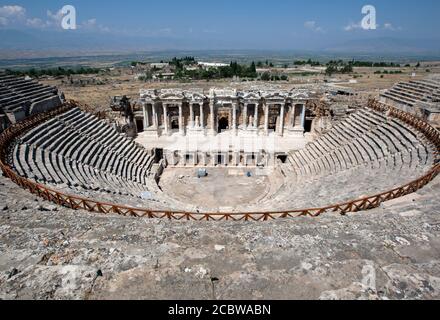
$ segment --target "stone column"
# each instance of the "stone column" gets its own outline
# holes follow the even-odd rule
[[[247,118],[247,113],[248,107],[248,103],[246,103],[244,104],[243,117],[243,127],[245,131],[247,128],[247,123],[248,125]]]
[[[258,129],[258,125],[259,123],[258,118],[259,112],[258,114],[259,103],[256,103],[255,106],[254,120],[254,124],[253,124],[256,129]]]
[[[264,103],[265,120],[265,125],[264,129],[266,137],[269,133],[269,106],[265,104]]]
[[[153,127],[156,129],[158,129],[158,120],[157,116],[156,107],[155,103],[152,104],[153,121]]]
[[[164,131],[165,135],[168,135],[169,133],[168,122],[168,118],[167,105],[165,104],[163,104],[164,121]]]
[[[214,106],[214,101],[213,98],[210,102],[210,116],[211,134],[214,135],[215,135],[215,123]]]
[[[198,152],[194,152],[193,155],[193,166],[197,166],[199,161],[198,156]]]
[[[294,126],[294,122],[295,108],[295,104],[292,104],[290,108],[289,121],[288,127],[291,128],[295,127]]]
[[[233,114],[232,113],[233,122],[232,126],[233,128],[233,133],[236,134],[237,132],[237,103],[233,103],[233,112],[232,110]]]
[[[179,134],[184,135],[184,128],[183,111],[183,107],[181,102],[178,106],[179,108]]]
[[[239,152],[235,151],[234,154],[233,159],[234,157],[234,164],[232,165],[237,166],[239,165],[240,156]]]
[[[283,104],[281,105],[280,118],[280,122],[279,135],[282,136],[283,136],[284,128],[284,121],[285,105]]]
[[[213,167],[215,167],[218,159],[217,154],[211,153],[211,163]]]
[[[305,123],[306,109],[304,104],[303,103],[302,108],[301,121],[301,125],[304,130],[305,127]]]
[[[143,110],[143,118],[144,122],[143,120],[144,130],[145,130],[150,126],[149,123],[149,117],[146,103],[144,103],[142,104]]]
[[[294,128],[298,128],[300,125],[301,124],[297,124],[298,120],[297,113],[297,109],[299,106],[295,104],[293,107],[293,113],[294,111],[293,120],[293,124]]]
[[[200,108],[200,115],[199,119],[200,123],[200,127],[203,129],[205,125],[204,122],[204,109],[203,111],[204,104],[202,103],[199,104]]]
[[[191,128],[194,128],[194,107],[193,103],[191,103],[189,104],[190,110],[190,118],[188,126]]]

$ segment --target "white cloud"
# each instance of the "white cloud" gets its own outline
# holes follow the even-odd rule
[[[320,27],[317,25],[316,21],[307,21],[304,23],[304,27],[311,30],[315,32],[324,32],[324,30]]]
[[[376,28],[378,29],[390,31],[399,31],[403,29],[400,27],[393,27],[395,26],[391,23],[387,22],[388,23],[384,23],[383,27],[380,26],[382,25],[376,24]],[[354,31],[357,30],[363,30],[361,22],[355,23],[351,22],[351,23],[344,27],[343,29],[348,32]]]
[[[94,19],[90,19],[82,23],[81,26],[82,27],[85,29],[95,29],[97,26],[97,22],[96,18],[92,18]]]
[[[61,28],[61,22],[63,18],[63,14],[61,9],[54,13],[48,9],[47,12],[47,16],[49,19],[50,20],[46,21],[46,24],[57,27],[57,28]]]
[[[384,24],[384,29],[390,31],[399,31],[403,29],[400,27],[395,27],[392,25],[393,24],[388,22]]]
[[[0,27],[3,27],[13,25],[17,27],[24,27],[36,29],[61,29],[61,22],[64,16],[61,9],[55,12],[47,10],[46,14],[47,18],[28,17],[25,8],[17,5],[6,5],[0,7]],[[96,31],[107,32],[111,30],[108,27],[98,24],[97,19],[93,18],[85,21],[80,24],[80,26],[83,30],[92,31]],[[162,33],[170,33],[172,29],[163,29]]]
[[[33,28],[45,28],[47,25],[47,23],[42,20],[38,18],[30,18],[26,20],[26,26]]]
[[[25,16],[26,14],[26,9],[20,6],[16,5],[5,5],[7,6],[0,7],[0,17],[7,18],[21,18]]]
[[[348,32],[356,30],[367,30],[362,27],[362,22],[355,23],[351,22],[351,23],[344,27],[343,29]],[[376,24],[376,29],[377,29],[381,26],[378,24]]]
[[[359,29],[363,29],[362,28],[361,22],[356,23],[352,22],[351,23],[344,27],[344,30],[348,32],[351,31]]]
[[[96,18],[92,18],[92,19],[87,20],[80,25],[79,28],[84,30],[93,31],[109,32],[110,30],[109,28],[102,25],[99,25]]]
[[[23,20],[26,15],[26,11],[23,7],[15,5],[8,5],[0,7],[0,26],[6,26],[10,24],[14,24],[18,23],[22,20]]]

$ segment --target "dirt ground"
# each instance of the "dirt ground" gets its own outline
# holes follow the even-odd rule
[[[348,75],[334,75],[331,77],[327,77],[321,74],[306,76],[301,76],[297,71],[289,73],[289,81],[269,82],[258,81],[256,82],[233,82],[229,80],[207,81],[194,81],[188,82],[176,81],[146,82],[135,80],[135,76],[132,70],[128,68],[121,68],[118,71],[108,75],[97,75],[75,76],[75,79],[85,79],[95,78],[102,81],[103,84],[98,85],[94,84],[86,84],[83,86],[71,85],[66,77],[57,79],[42,79],[41,82],[47,84],[56,86],[65,93],[66,98],[75,100],[81,103],[89,105],[98,111],[108,110],[110,97],[117,95],[126,95],[135,100],[139,97],[139,89],[168,88],[179,88],[186,89],[195,88],[208,89],[214,87],[238,87],[257,85],[277,86],[281,89],[290,89],[297,85],[321,84],[334,82],[335,84],[365,92],[378,94],[378,90],[383,90],[389,88],[398,81],[407,81],[415,79],[422,79],[434,73],[440,73],[440,62],[431,62],[429,63],[422,63],[421,67],[417,69],[413,68],[354,68],[354,74]],[[376,71],[382,71],[384,70],[401,70],[402,74],[375,74]],[[355,82],[349,83],[350,79]],[[282,72],[283,68],[277,71]],[[413,72],[416,76],[412,77]]]
[[[197,169],[177,168],[170,169],[165,170],[161,177],[160,185],[163,191],[170,197],[198,207],[216,208],[220,202],[233,209],[237,205],[249,204],[257,200],[264,195],[267,188],[267,184],[268,176],[255,176],[255,170],[248,169],[226,168],[209,168],[207,177],[197,178]],[[250,177],[246,176],[248,171],[251,175]]]

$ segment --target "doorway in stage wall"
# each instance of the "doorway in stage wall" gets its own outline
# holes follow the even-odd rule
[[[310,133],[312,129],[312,124],[313,120],[305,120],[305,128],[304,128],[306,133]]]
[[[219,120],[218,133],[222,133],[224,131],[229,129],[229,122],[228,118],[224,117],[220,118]]]
[[[217,157],[217,165],[219,166],[226,165],[225,160],[225,155],[223,154],[218,154]]]
[[[155,149],[154,150],[154,163],[159,163],[163,158],[163,149],[157,148]]]
[[[144,126],[143,119],[136,119],[136,124],[137,132],[139,133],[144,131]]]
[[[171,128],[172,130],[176,130],[179,129],[179,121],[178,117],[172,117],[171,120]]]
[[[268,129],[272,131],[276,131],[277,127],[278,118],[280,113],[280,107],[276,106],[270,106],[269,109],[269,118]]]

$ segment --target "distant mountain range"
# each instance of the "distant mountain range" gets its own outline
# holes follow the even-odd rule
[[[209,50],[226,51],[231,48],[246,50],[230,39],[220,40],[207,36],[202,39],[196,38],[159,37],[147,36],[142,34],[129,36],[106,33],[77,31],[62,31],[12,30],[0,29],[0,59],[17,59],[47,57],[76,56],[96,54],[144,52],[167,51],[184,51]],[[409,39],[387,38],[368,38],[352,40],[320,48],[315,45],[309,48],[299,42],[294,43],[295,48],[279,50],[267,50],[279,56],[280,52],[285,57],[293,53],[308,52],[308,56],[343,57],[361,57],[365,56],[372,57],[420,58],[435,60],[440,60],[440,41],[436,39]],[[258,47],[265,48],[269,47],[261,43]],[[250,49],[261,52],[263,50],[256,50],[250,45]]]
[[[347,42],[329,47],[323,48],[323,51],[336,53],[347,52],[362,54],[372,54],[370,53],[385,54],[393,53],[400,54],[412,54],[435,53],[440,53],[440,40],[430,39],[409,39],[387,38],[372,38],[368,39],[359,39],[348,41]]]

